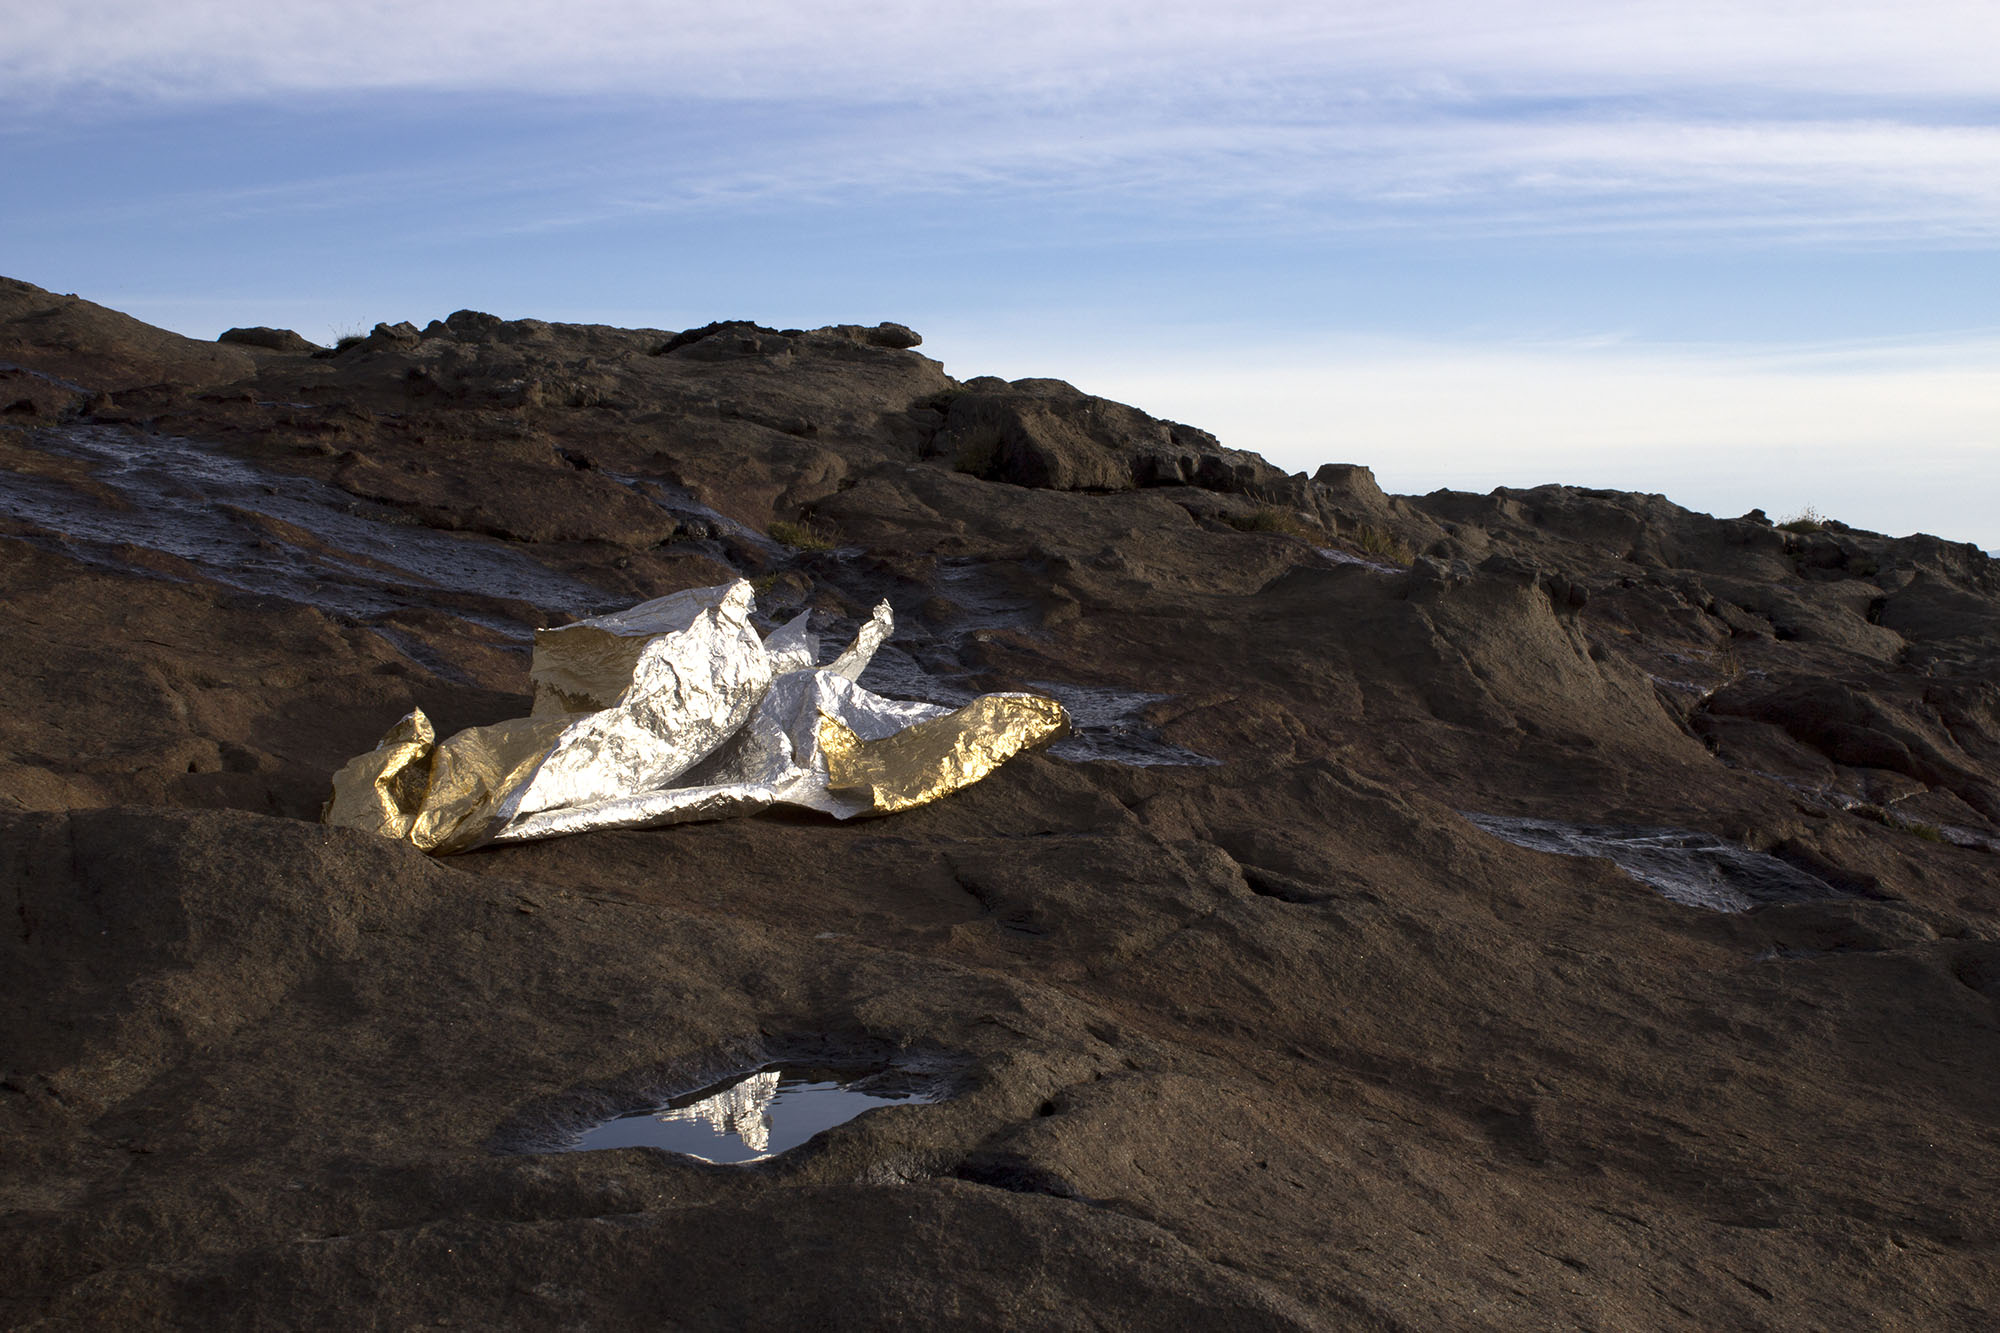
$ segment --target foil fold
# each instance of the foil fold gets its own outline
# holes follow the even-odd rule
[[[434,854],[592,830],[645,828],[749,814],[779,804],[809,808],[843,819],[907,810],[977,781],[1014,755],[1068,734],[1068,718],[1056,700],[1028,694],[988,694],[957,710],[878,696],[855,683],[894,628],[889,605],[880,603],[848,649],[823,668],[804,613],[761,640],[750,622],[753,590],[739,582],[677,593],[616,613],[537,633],[530,675],[535,698],[530,716],[463,730],[440,744],[420,709],[397,721],[374,750],[353,759],[336,774],[323,820],[403,840]]]

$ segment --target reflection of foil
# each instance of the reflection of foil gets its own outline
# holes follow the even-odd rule
[[[780,1072],[774,1069],[755,1073],[718,1093],[683,1107],[665,1109],[653,1114],[653,1118],[663,1123],[705,1123],[719,1138],[734,1134],[749,1148],[758,1153],[768,1153],[771,1128],[770,1108],[779,1091]]]
[[[401,720],[375,749],[337,772],[325,822],[367,829],[437,853],[595,829],[649,827],[749,813],[779,803],[808,807],[842,818],[904,810],[978,780],[1014,754],[1065,734],[1069,723],[1060,703],[1037,695],[989,694],[957,710],[878,697],[854,683],[894,625],[885,602],[834,664],[816,669],[817,644],[801,616],[760,641],[749,621],[752,589],[742,582],[679,593],[610,615],[538,633],[531,672],[536,698],[531,716],[465,730],[439,744],[420,709]]]

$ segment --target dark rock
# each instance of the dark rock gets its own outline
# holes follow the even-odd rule
[[[904,325],[884,322],[875,326],[844,325],[836,326],[824,331],[855,341],[878,347],[897,350],[913,348],[922,344],[922,336]]]
[[[1879,624],[1909,639],[1924,641],[1966,639],[1989,643],[2000,637],[2000,601],[1989,592],[1976,591],[1934,573],[1918,571],[1911,580],[1885,600],[1879,613]]]
[[[1213,436],[1192,427],[1158,420],[1127,406],[1084,394],[1060,380],[1030,379],[1009,383],[976,379],[950,399],[938,450],[960,470],[987,479],[1040,489],[1076,491],[1115,491],[1137,487],[1190,485],[1228,493],[1292,494],[1291,479],[1255,455],[1223,448]]]
[[[1378,512],[1388,508],[1388,497],[1381,491],[1370,468],[1354,464],[1327,463],[1321,465],[1313,475],[1312,482],[1326,490],[1334,503],[1366,512]]]
[[[74,296],[59,296],[22,281],[0,277],[0,362],[16,364],[103,392],[152,386],[204,387],[236,381],[255,372],[255,355],[247,350],[189,339]]]
[[[445,318],[444,326],[459,338],[474,342],[489,339],[502,328],[503,322],[499,317],[486,313],[467,309],[454,312]]]
[[[293,330],[257,326],[231,328],[217,337],[218,343],[256,347],[287,353],[309,353],[320,349]]]
[[[720,335],[733,335],[738,346],[745,341],[753,343],[762,335],[776,334],[774,330],[768,330],[747,321],[716,321],[700,328],[687,330],[676,334],[657,349],[655,355],[668,355]]]

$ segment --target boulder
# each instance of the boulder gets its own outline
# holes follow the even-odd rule
[[[218,343],[246,346],[287,353],[309,353],[321,349],[293,330],[257,326],[231,328],[217,337]]]

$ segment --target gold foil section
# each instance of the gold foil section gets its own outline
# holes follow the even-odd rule
[[[821,714],[818,741],[826,763],[830,790],[865,795],[874,813],[887,814],[920,805],[979,780],[1019,752],[1045,744],[1069,733],[1067,714],[1056,700],[1034,695],[999,694],[982,697],[946,715],[922,721],[878,740],[863,740],[834,716]]]
[[[524,787],[572,720],[561,714],[510,720],[463,730],[436,747],[431,756],[429,782],[422,809],[414,819],[406,837],[414,845],[427,852],[444,853],[468,850],[485,842],[508,821]]]
[[[432,725],[420,709],[413,709],[384,735],[375,749],[348,762],[333,777],[333,795],[322,812],[323,823],[358,828],[396,839],[405,838],[422,807],[429,783],[429,760],[435,736]]]

